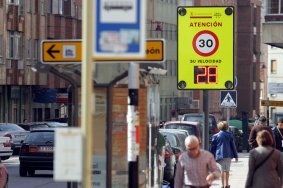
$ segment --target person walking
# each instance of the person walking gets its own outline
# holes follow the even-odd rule
[[[255,114],[254,120],[255,118],[254,126],[258,124],[258,118],[261,116],[259,114]]]
[[[257,133],[256,141],[259,146],[256,148],[250,151],[249,158],[249,167],[246,181],[245,188],[281,188],[283,182],[282,179],[282,164],[280,158],[280,151],[272,147],[273,141],[272,134],[266,130],[262,130]]]
[[[274,138],[275,142],[276,149],[278,149],[281,153],[281,158],[283,162],[283,118],[280,118],[278,121],[277,126],[272,129],[273,131]]]
[[[219,165],[221,170],[221,188],[230,188],[229,181],[229,175],[231,163],[231,162],[234,157],[237,163],[238,161],[238,154],[232,133],[228,131],[228,124],[226,121],[222,121],[217,124],[218,129],[220,130],[217,134],[213,135],[212,140],[210,147],[210,151],[214,156],[216,160],[216,161]]]
[[[221,173],[212,154],[208,151],[200,149],[200,145],[199,141],[197,137],[193,135],[189,135],[185,140],[186,152],[182,153],[179,158],[178,162],[176,165],[176,170],[174,182],[174,188],[209,188],[212,183],[215,179],[219,178]]]
[[[250,149],[256,148],[258,145],[256,141],[256,137],[258,132],[262,130],[266,130],[270,132],[271,135],[273,135],[273,133],[270,127],[267,126],[267,120],[265,116],[260,116],[258,120],[258,121],[257,125],[253,126],[249,135],[249,139],[248,140],[250,147]],[[273,147],[275,147],[275,143],[273,143]],[[273,136],[272,137],[273,139]]]

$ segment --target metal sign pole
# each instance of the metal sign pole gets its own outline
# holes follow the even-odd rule
[[[81,96],[82,100],[81,111],[82,111],[81,116],[82,137],[83,141],[82,142],[83,151],[82,180],[82,188],[92,188],[92,153],[93,143],[92,136],[93,138],[92,111],[94,103],[93,98],[93,61],[92,63],[93,49],[92,41],[93,33],[93,24],[94,26],[93,19],[94,15],[93,14],[93,1],[83,1],[83,24],[82,45],[83,43],[82,50],[82,77]]]
[[[267,117],[267,126],[269,126],[269,97],[267,97],[266,107],[267,109],[267,115],[266,113]]]
[[[131,188],[137,188],[138,186],[139,179],[138,178],[138,169],[139,161],[138,163],[139,149],[139,124],[138,103],[139,79],[139,64],[137,63],[132,62],[129,64],[128,87],[128,110],[127,114],[128,132],[128,174],[129,172],[128,179],[128,187]]]
[[[208,101],[208,92],[207,90],[203,90],[203,103],[204,119],[205,117],[204,122],[204,126],[203,124],[204,128],[204,149],[209,150],[209,118]]]

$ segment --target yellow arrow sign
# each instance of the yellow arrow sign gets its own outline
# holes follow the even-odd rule
[[[82,59],[82,40],[43,40],[41,44],[42,53],[41,54],[41,59],[42,63],[51,64],[55,64],[76,63],[80,63]],[[164,61],[164,55],[165,57],[164,48],[164,40],[146,40],[146,46],[145,57],[143,58],[101,58],[93,57],[93,61]]]
[[[82,54],[81,41],[79,40],[71,40],[67,41],[63,40],[56,40],[58,41],[52,40],[44,40],[41,45],[42,51],[42,62],[45,63],[49,63],[60,62],[64,63],[77,62],[81,62],[82,58]]]

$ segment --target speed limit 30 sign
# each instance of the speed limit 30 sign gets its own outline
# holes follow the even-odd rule
[[[234,88],[234,7],[192,7],[182,6],[177,8],[178,28],[178,89],[219,89],[223,90],[225,89],[230,90]]]
[[[201,56],[209,56],[213,54],[217,51],[219,43],[217,35],[216,35],[212,32],[208,30],[204,30],[199,32],[194,36],[193,41],[193,43],[192,44],[195,51],[195,52]]]

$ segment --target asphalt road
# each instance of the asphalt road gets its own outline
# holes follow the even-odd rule
[[[6,166],[6,167],[9,173],[9,180],[8,187],[11,188],[66,188],[68,183],[64,182],[55,182],[53,179],[53,171],[35,171],[35,176],[33,177],[20,177],[19,174],[19,161],[18,156],[14,156],[9,159],[1,162]]]

